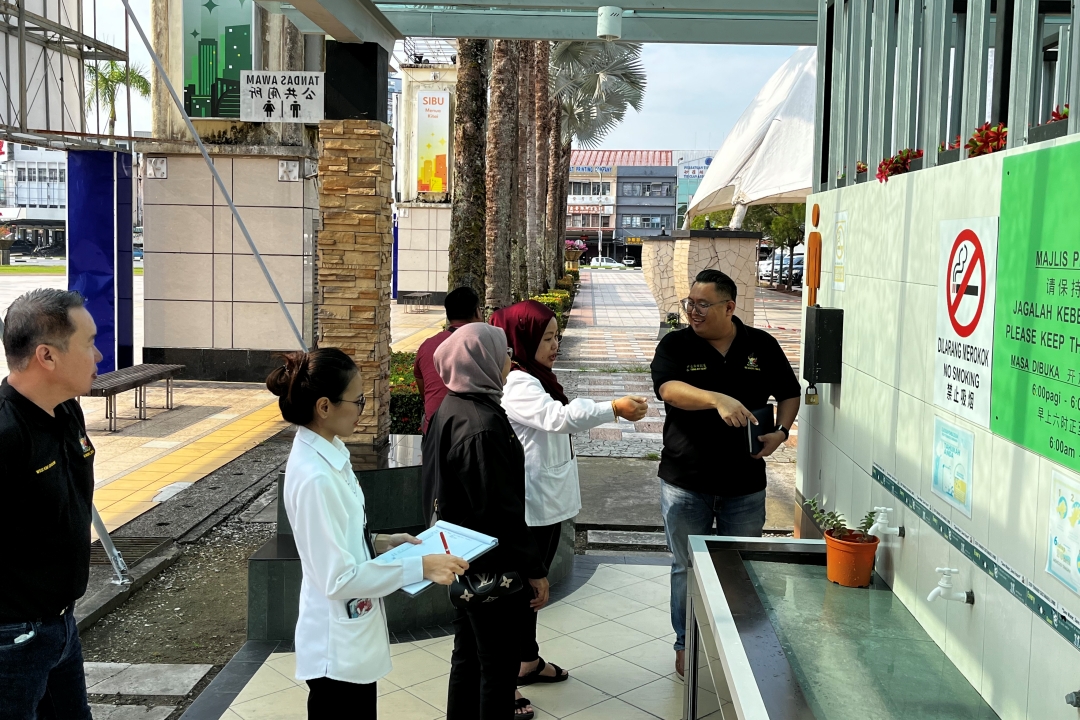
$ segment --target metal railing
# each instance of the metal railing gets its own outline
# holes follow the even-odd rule
[[[1080,14],[1068,0],[887,0],[819,0],[817,99],[813,189],[819,191],[874,179],[874,168],[883,159],[905,148],[923,149],[922,168],[937,166],[940,144],[965,143],[979,125],[1002,122],[1008,127],[1008,148],[1029,144],[1031,128],[1048,123],[1050,114],[1080,95],[1080,26]],[[1073,112],[1066,121],[1068,134],[1077,132],[1077,116]],[[864,178],[856,172],[860,161],[870,166]]]

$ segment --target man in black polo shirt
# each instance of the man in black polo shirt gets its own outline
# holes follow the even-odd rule
[[[5,536],[15,539],[16,561],[0,585],[0,719],[29,720],[48,718],[89,720],[81,647],[73,611],[75,601],[84,594],[88,583],[94,448],[87,436],[82,412],[75,398],[89,393],[101,355],[95,346],[96,326],[79,293],[44,288],[21,296],[9,307],[4,325],[3,343],[10,374],[0,385],[0,493],[5,509]]]
[[[779,343],[766,332],[746,326],[734,314],[737,289],[732,279],[720,270],[701,270],[687,298],[681,302],[691,327],[669,333],[659,343],[651,367],[656,396],[665,402],[664,445],[660,464],[661,502],[668,545],[674,554],[671,575],[671,618],[676,635],[676,671],[682,677],[689,535],[713,534],[729,536],[760,536],[765,522],[766,472],[764,459],[784,443],[799,410],[801,387]],[[752,456],[748,448],[747,423],[757,424],[752,412],[768,407],[770,397],[777,401],[777,431],[762,435],[763,452]]]

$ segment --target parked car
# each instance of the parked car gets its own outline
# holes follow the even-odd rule
[[[780,282],[784,284],[801,285],[804,272],[804,256],[795,256],[792,268],[786,262],[780,270]]]
[[[144,251],[142,245],[133,245],[133,259],[138,260],[142,260],[144,256]]]
[[[590,268],[597,269],[614,269],[623,267],[623,264],[610,257],[599,257],[591,259],[590,263]]]
[[[789,267],[792,261],[790,255],[785,255],[781,257],[772,258],[759,264],[759,275],[762,280],[769,281],[779,280],[786,277]],[[804,259],[804,255],[797,253],[794,257],[794,262],[796,270],[801,273]]]
[[[623,264],[628,267],[633,267],[635,264],[635,260],[633,256],[628,256],[623,257]]]

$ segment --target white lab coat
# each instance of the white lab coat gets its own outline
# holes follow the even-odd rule
[[[577,398],[565,405],[550,396],[537,378],[523,371],[510,372],[503,393],[502,404],[514,430],[525,449],[526,493],[526,522],[530,527],[551,525],[576,516],[581,507],[580,490],[577,463],[572,450],[570,434],[587,430],[616,419],[610,402],[597,402],[584,398]]]
[[[391,671],[389,637],[381,598],[404,586],[423,579],[423,558],[415,557],[384,564],[372,561],[364,535],[366,531],[365,498],[351,467],[349,451],[338,437],[331,443],[305,427],[298,428],[287,464],[283,499],[301,561],[302,579],[299,614],[295,633],[296,679],[303,680],[325,677],[347,682],[365,684],[374,682]],[[372,599],[372,609],[359,618],[349,619],[345,603],[354,598]]]

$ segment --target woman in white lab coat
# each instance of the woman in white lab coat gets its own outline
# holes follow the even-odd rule
[[[597,402],[584,398],[568,399],[552,370],[559,350],[558,324],[554,312],[539,302],[527,300],[497,311],[491,316],[490,323],[503,329],[513,350],[513,366],[506,383],[501,401],[515,433],[524,447],[526,460],[526,521],[544,558],[545,565],[550,567],[559,546],[562,522],[576,516],[581,507],[577,465],[570,435],[622,418],[638,421],[647,413],[647,398],[627,396],[608,402]],[[521,663],[518,686],[567,680],[567,672],[539,657],[536,639],[536,614],[527,610],[523,619]]]
[[[406,585],[427,579],[446,586],[469,565],[462,559],[445,554],[411,558],[385,563],[372,561],[378,552],[417,539],[405,534],[372,536],[367,532],[364,495],[352,471],[349,452],[339,436],[349,437],[363,412],[365,397],[359,370],[349,356],[335,347],[285,354],[283,367],[273,370],[266,385],[278,398],[284,420],[299,425],[287,464],[283,500],[292,527],[303,573],[299,614],[295,633],[296,677],[309,685],[308,718],[376,718],[376,681],[391,670],[389,639],[381,598]]]

